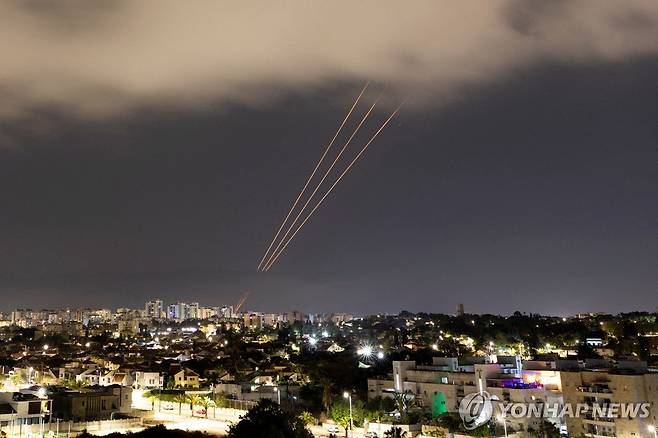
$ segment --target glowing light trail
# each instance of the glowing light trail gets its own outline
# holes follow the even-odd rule
[[[289,235],[302,215],[303,214],[315,195],[340,159],[343,154],[371,113],[383,95],[381,93],[379,96],[366,112],[357,126],[341,149],[336,157],[317,184],[315,188],[302,207],[273,251],[265,264],[265,266],[269,265],[271,260]]]
[[[277,240],[278,237],[307,188],[323,161],[326,155],[331,148],[333,144],[355,108],[368,87],[370,82],[367,82],[359,94],[328,145],[306,182],[293,204],[279,228],[258,265],[257,269],[260,270],[272,247]]]
[[[263,271],[268,271],[299,232],[309,219],[320,206],[340,181],[360,158],[370,145],[388,124],[398,113],[404,104],[403,101],[391,114],[365,145],[357,155],[350,163],[314,207],[292,234],[280,250],[276,252],[274,258],[264,267]]]

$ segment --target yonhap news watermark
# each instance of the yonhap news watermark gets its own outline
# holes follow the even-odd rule
[[[636,403],[620,403],[614,402],[600,403],[596,402],[586,403],[566,404],[541,402],[524,403],[516,402],[504,402],[484,391],[466,395],[459,404],[459,412],[465,427],[470,430],[485,424],[495,415],[496,420],[504,421],[508,418],[516,419],[523,418],[576,418],[580,417],[610,419],[622,418],[629,419],[645,419],[649,417],[651,403],[646,402]]]

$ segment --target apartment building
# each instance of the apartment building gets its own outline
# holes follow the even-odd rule
[[[608,406],[615,403],[625,404],[636,403],[650,403],[649,418],[617,418],[609,416],[603,416],[593,410],[582,416],[566,418],[570,437],[582,434],[593,438],[608,437],[631,438],[654,438],[654,434],[651,428],[658,426],[658,373],[649,372],[644,362],[622,362],[606,368],[594,368],[561,372],[562,389],[565,403],[575,404],[582,403],[586,404],[590,407],[597,405]]]
[[[145,316],[148,318],[156,318],[154,319],[162,318],[165,314],[164,302],[160,299],[155,299],[145,303]]]
[[[54,417],[62,419],[66,421],[70,420],[78,422],[83,421],[105,420],[114,418],[116,414],[128,414],[131,412],[132,394],[132,388],[116,385],[106,387],[86,388],[80,391],[58,390],[54,391],[49,394],[53,400],[52,407]]]
[[[486,390],[493,398],[502,402],[523,404],[562,403],[559,374],[553,364],[529,362],[526,370],[519,357],[503,357],[495,358],[496,364],[484,358],[465,358],[463,363],[459,363],[458,358],[448,358],[434,357],[432,365],[419,365],[412,361],[394,361],[391,377],[387,379],[368,379],[368,393],[370,398],[391,396],[395,393],[406,393],[412,395],[416,404],[431,411],[435,417],[445,412],[458,412],[460,401],[468,394]],[[508,417],[508,427],[515,430],[538,430],[541,426],[542,418],[527,417],[517,418]],[[556,417],[545,419],[554,422],[559,429],[562,425],[561,420]]]
[[[160,372],[140,371],[136,371],[134,374],[134,378],[133,387],[137,389],[147,389],[162,388],[164,383],[164,376]]]
[[[49,415],[51,399],[47,398],[41,398],[33,394],[29,394],[20,392],[0,392],[0,429],[13,426],[25,424],[26,425],[39,423],[45,416]]]

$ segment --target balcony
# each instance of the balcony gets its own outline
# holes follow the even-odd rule
[[[616,437],[616,433],[614,432],[606,432],[602,431],[598,433],[590,432],[585,432],[585,436],[587,437],[596,438],[607,438],[612,437],[612,438]]]
[[[589,437],[599,438],[610,437],[615,437],[616,435],[615,429],[614,425],[607,424],[603,426],[594,425],[585,423],[586,426],[585,431],[585,435]]]
[[[607,417],[595,416],[590,413],[587,414],[585,414],[582,418],[584,422],[596,425],[610,426],[608,425],[614,424],[616,418],[612,417]]]
[[[592,385],[587,385],[589,386],[579,386],[577,389],[579,392],[597,394],[612,394],[612,390],[610,389],[606,386]]]

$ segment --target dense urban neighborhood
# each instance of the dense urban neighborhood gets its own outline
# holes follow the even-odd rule
[[[2,315],[0,334],[0,367],[2,386],[0,394],[0,428],[7,436],[71,436],[82,433],[137,432],[155,426],[233,436],[255,436],[249,431],[261,416],[281,416],[281,423],[303,435],[284,436],[387,436],[533,436],[652,437],[658,414],[658,324],[655,313],[599,314],[548,316],[516,312],[508,316],[467,314],[461,304],[454,315],[401,312],[396,315],[307,314],[299,311],[272,314],[182,303],[165,306],[161,300],[151,300],[141,309],[79,309],[45,310],[18,309]],[[460,404],[472,394],[486,393],[497,404],[509,403],[513,408],[470,430],[460,415]],[[636,403],[649,412],[616,417],[590,410],[580,415],[562,415],[563,406]],[[514,406],[542,405],[542,416],[514,415]]]

